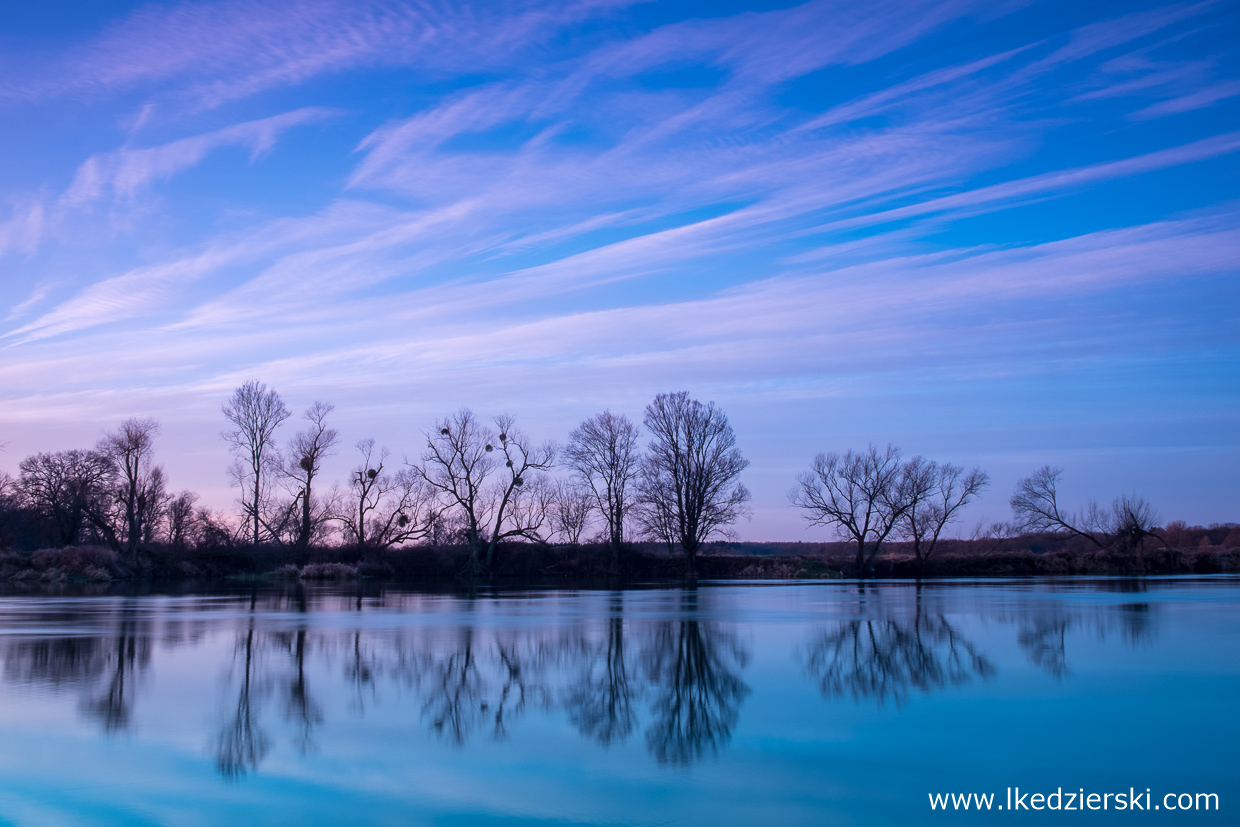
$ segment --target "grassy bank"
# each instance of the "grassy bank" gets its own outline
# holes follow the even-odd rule
[[[600,580],[679,580],[688,576],[687,559],[656,544],[627,545],[615,565],[610,548],[600,545],[558,546],[513,543],[498,550],[492,570],[471,578],[468,551],[457,546],[420,546],[381,550],[315,546],[300,552],[287,547],[226,546],[192,550],[153,546],[129,557],[101,547],[0,551],[0,581],[31,584],[131,581],[159,582],[234,579],[289,580],[343,580],[363,578],[409,583],[461,580],[565,582]],[[863,575],[874,578],[1055,576],[1060,575],[1147,575],[1240,572],[1240,544],[1200,542],[1185,549],[1150,543],[1126,554],[1055,536],[1034,536],[1005,541],[949,541],[930,560],[918,561],[903,544],[892,544]],[[696,577],[703,579],[795,579],[857,577],[853,547],[842,543],[715,543],[697,558]]]

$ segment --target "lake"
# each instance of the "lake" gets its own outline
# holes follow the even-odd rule
[[[239,588],[204,594],[77,594],[0,596],[0,824],[851,825],[943,823],[1240,823],[1240,577],[1185,578],[908,582],[725,583],[602,591],[542,589],[437,594],[371,584]]]

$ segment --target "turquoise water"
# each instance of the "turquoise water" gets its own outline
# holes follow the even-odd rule
[[[0,597],[0,824],[355,824],[844,825],[948,823],[1240,824],[1240,578],[1184,579],[897,583],[716,584],[697,588],[432,594],[374,586],[283,588],[200,595]],[[999,810],[1010,786],[1024,793],[1149,793],[1151,807],[1168,794],[1216,794],[1220,811],[1114,811],[1050,812]],[[929,796],[941,793],[995,793],[991,810],[932,811]]]

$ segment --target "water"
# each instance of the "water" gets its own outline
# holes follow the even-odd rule
[[[0,824],[435,824],[771,825],[985,823],[1056,819],[1235,825],[1240,807],[1240,578],[1181,579],[859,584],[718,584],[699,588],[434,594],[370,586],[287,588],[187,596],[0,597]],[[1006,803],[1009,786],[1029,793],[1150,791],[1151,805],[1168,793],[1217,793],[1221,812],[1184,812],[1102,811],[1089,813],[931,812],[929,794],[994,793],[993,807]]]

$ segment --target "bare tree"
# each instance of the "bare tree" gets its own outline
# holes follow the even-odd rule
[[[679,529],[676,491],[670,476],[661,474],[654,468],[647,468],[654,464],[648,456],[642,463],[642,474],[638,480],[637,497],[633,514],[640,535],[663,543],[669,556],[673,554],[679,538]]]
[[[582,422],[571,434],[566,452],[569,466],[593,494],[597,507],[605,522],[608,541],[612,548],[613,563],[618,562],[618,554],[624,540],[624,525],[631,503],[631,491],[640,473],[639,428],[626,417],[606,410]]]
[[[1166,542],[1155,530],[1160,521],[1157,513],[1149,503],[1142,498],[1134,496],[1122,495],[1114,500],[1111,506],[1108,522],[1108,527],[1116,545],[1121,552],[1130,553],[1138,553],[1142,548],[1146,537],[1152,536],[1160,540],[1166,547]]]
[[[1084,538],[1099,548],[1114,546],[1125,552],[1138,552],[1147,536],[1159,537],[1155,531],[1158,517],[1152,506],[1140,497],[1124,495],[1114,500],[1109,509],[1101,508],[1091,500],[1079,514],[1064,511],[1059,504],[1057,487],[1063,469],[1044,466],[1032,475],[1019,481],[1010,502],[1016,525],[1022,532],[1059,532]]]
[[[541,487],[541,475],[553,467],[557,451],[555,444],[549,441],[536,446],[516,426],[514,417],[504,413],[493,420],[498,431],[498,450],[504,461],[491,494],[492,514],[490,537],[487,545],[485,563],[489,569],[492,565],[495,548],[501,540],[518,537],[538,541],[542,540],[540,532],[549,502],[545,487]],[[536,483],[541,489],[533,492],[538,498],[532,502],[532,496],[523,490]]]
[[[557,488],[545,474],[537,473],[525,476],[521,484],[513,486],[506,508],[506,516],[500,534],[500,539],[511,538],[520,538],[537,543],[547,543],[550,534],[556,532],[557,518]],[[495,494],[500,493],[498,485]],[[502,479],[500,484],[507,484]]]
[[[7,539],[7,532],[14,519],[14,515],[18,508],[18,489],[17,480],[7,473],[0,470],[0,543],[5,543]]]
[[[304,551],[327,522],[331,508],[314,493],[314,481],[321,471],[323,460],[333,453],[340,437],[336,429],[327,426],[326,419],[335,406],[316,400],[303,414],[303,418],[310,423],[310,427],[300,432],[290,441],[287,452],[284,473],[292,485],[297,516],[295,546],[300,551]]]
[[[641,521],[648,530],[671,544],[672,532],[687,556],[690,572],[695,571],[697,553],[704,542],[715,533],[727,535],[731,524],[748,513],[745,503],[751,498],[749,492],[737,479],[748,463],[735,446],[735,436],[724,413],[712,403],[703,405],[683,391],[671,394],[659,394],[646,409],[645,426],[652,438],[641,472],[638,501],[642,512]]]
[[[162,466],[155,466],[147,477],[145,494],[139,496],[138,510],[141,527],[141,542],[149,544],[154,541],[160,525],[166,518],[167,510],[171,497],[168,492],[164,472]]]
[[[374,438],[358,441],[356,448],[361,455],[361,463],[351,472],[348,507],[333,517],[344,525],[346,539],[362,548],[386,548],[422,539],[430,533],[435,514],[434,501],[435,493],[422,478],[410,469],[400,469],[394,474],[386,469],[385,462],[390,453],[385,447],[376,451]]]
[[[195,530],[197,517],[196,510],[198,495],[187,490],[179,493],[169,499],[166,509],[166,535],[168,543],[177,548],[183,548],[190,544],[195,534]]]
[[[1098,536],[1101,532],[1100,513],[1093,503],[1079,516],[1063,511],[1059,505],[1057,487],[1063,469],[1047,465],[1019,481],[1010,502],[1017,526],[1024,532],[1064,532],[1070,535],[1082,537],[1100,548],[1106,547],[1103,539]]]
[[[260,542],[264,527],[274,537],[269,526],[264,526],[263,512],[268,498],[267,479],[270,471],[278,467],[279,459],[274,440],[274,434],[278,426],[291,415],[275,390],[268,390],[265,384],[252,380],[238,387],[222,409],[223,414],[235,426],[234,430],[222,432],[221,436],[229,445],[236,459],[234,467],[234,480],[241,488],[243,513],[252,526],[252,542],[256,545]]]
[[[902,520],[903,535],[912,542],[915,559],[920,567],[934,554],[944,528],[958,518],[961,510],[976,498],[989,484],[989,476],[984,470],[976,467],[966,473],[964,468],[948,463],[940,464],[917,457],[905,464],[905,486],[910,498],[909,507]]]
[[[496,547],[502,539],[519,536],[538,540],[538,536],[524,520],[512,521],[514,493],[553,466],[556,450],[552,442],[534,446],[516,429],[514,417],[503,415],[495,418],[496,431],[481,424],[467,408],[437,423],[436,430],[427,435],[427,448],[415,470],[438,494],[463,527],[472,569],[491,568]]]
[[[906,474],[899,449],[889,444],[883,453],[871,444],[865,452],[819,454],[815,457],[810,471],[798,476],[796,488],[789,494],[792,504],[806,511],[805,518],[811,525],[834,526],[838,534],[856,543],[856,565],[858,576],[864,577],[885,542],[910,509],[913,497],[910,491],[918,481],[914,473]]]
[[[563,541],[573,545],[577,545],[588,524],[597,503],[594,494],[591,490],[561,479],[556,484],[552,493],[553,497],[551,505],[551,525],[553,530]]]
[[[125,552],[134,553],[140,541],[149,535],[150,526],[161,510],[164,491],[162,469],[153,465],[154,440],[160,429],[156,420],[149,418],[131,418],[126,420],[114,431],[104,436],[97,449],[107,455],[115,466],[118,475],[116,498],[122,512]]]
[[[494,434],[477,420],[471,410],[464,409],[437,423],[435,431],[427,435],[427,446],[422,458],[422,464],[413,467],[445,502],[447,512],[459,521],[471,554],[471,563],[476,569],[479,565],[479,550],[483,543],[482,534],[487,515],[484,489],[497,464],[492,455]]]
[[[100,451],[82,451],[77,449],[52,453],[40,453],[21,460],[18,488],[26,502],[45,522],[52,532],[52,541],[62,546],[77,544],[86,527],[93,528],[112,548],[119,548],[120,544],[111,521],[112,489],[116,479],[116,468],[110,457]]]

